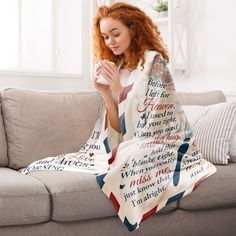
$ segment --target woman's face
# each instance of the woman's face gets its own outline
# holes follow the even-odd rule
[[[118,55],[124,54],[128,53],[128,50],[131,43],[131,33],[129,28],[120,21],[114,19],[110,17],[109,17],[102,19],[100,22],[100,28],[101,34],[104,39],[106,46],[112,50],[113,54]]]

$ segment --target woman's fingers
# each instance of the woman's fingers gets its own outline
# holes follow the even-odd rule
[[[113,74],[114,73],[105,67],[104,66],[101,70],[101,74],[106,78],[106,77],[110,79],[112,79],[113,75]]]
[[[118,70],[115,64],[111,62],[107,61],[103,61],[102,64],[101,74],[106,76],[108,80],[109,79],[112,80],[112,81],[117,79],[119,72],[118,74]]]
[[[116,63],[111,62],[107,60],[104,60],[102,63],[103,66],[114,73],[118,72],[117,71],[117,68],[115,64]]]
[[[98,69],[97,69],[95,73],[96,75],[96,77],[99,76],[100,72],[101,74],[101,68],[100,68]]]

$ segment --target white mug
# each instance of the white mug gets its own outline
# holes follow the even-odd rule
[[[101,84],[108,85],[109,84],[107,80],[106,80],[101,74],[97,77],[96,82]]]
[[[108,85],[109,84],[107,80],[101,75],[101,74],[96,77],[96,82],[104,85]],[[94,69],[94,76],[96,76],[96,71],[98,66],[100,66],[100,64],[98,63],[96,63]],[[110,62],[114,64],[116,63]]]

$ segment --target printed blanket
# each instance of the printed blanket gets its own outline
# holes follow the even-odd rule
[[[120,94],[118,107],[120,124],[123,140],[113,147],[111,146],[110,129],[104,105],[100,109],[94,129],[89,139],[79,152],[65,154],[55,157],[50,157],[34,162],[21,171],[26,174],[32,171],[43,170],[76,171],[97,174],[97,181],[102,190],[113,203],[118,215],[130,232],[137,229],[142,222],[170,203],[186,196],[199,186],[200,182],[207,177],[216,172],[215,166],[203,158],[199,150],[191,129],[182,108],[177,99],[173,81],[165,62],[159,53],[152,51],[146,51],[144,69],[139,65],[131,74],[134,78],[134,83],[124,88]]]

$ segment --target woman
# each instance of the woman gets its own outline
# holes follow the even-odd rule
[[[100,92],[104,100],[111,127],[120,132],[116,99],[113,98],[112,93],[115,97],[119,97],[123,87],[134,81],[129,81],[128,76],[137,66],[140,61],[143,67],[145,61],[144,54],[146,50],[153,50],[159,52],[168,63],[169,57],[161,39],[159,31],[157,27],[147,15],[137,7],[124,3],[116,3],[110,7],[104,6],[100,7],[94,19],[94,33],[93,37],[94,47],[94,52],[95,60],[100,62],[100,66],[97,67],[96,74],[94,81],[95,88]],[[99,84],[96,79],[100,74],[107,80],[108,85]],[[120,66],[124,70],[119,70]]]
[[[94,79],[94,86],[101,94],[105,103],[106,111],[111,127],[122,134],[123,140],[117,147],[112,149],[110,158],[108,162],[110,165],[108,171],[97,176],[97,181],[103,191],[113,203],[120,218],[130,231],[137,229],[144,220],[161,209],[166,205],[187,195],[193,191],[202,180],[216,171],[215,167],[210,163],[202,158],[183,110],[177,100],[173,81],[167,66],[169,58],[160,36],[160,32],[150,18],[143,11],[136,7],[125,3],[116,3],[110,7],[104,6],[100,7],[94,19],[94,55],[97,62],[96,73]],[[98,79],[100,75],[107,81],[107,85],[101,84]],[[104,144],[108,143],[105,136]]]

